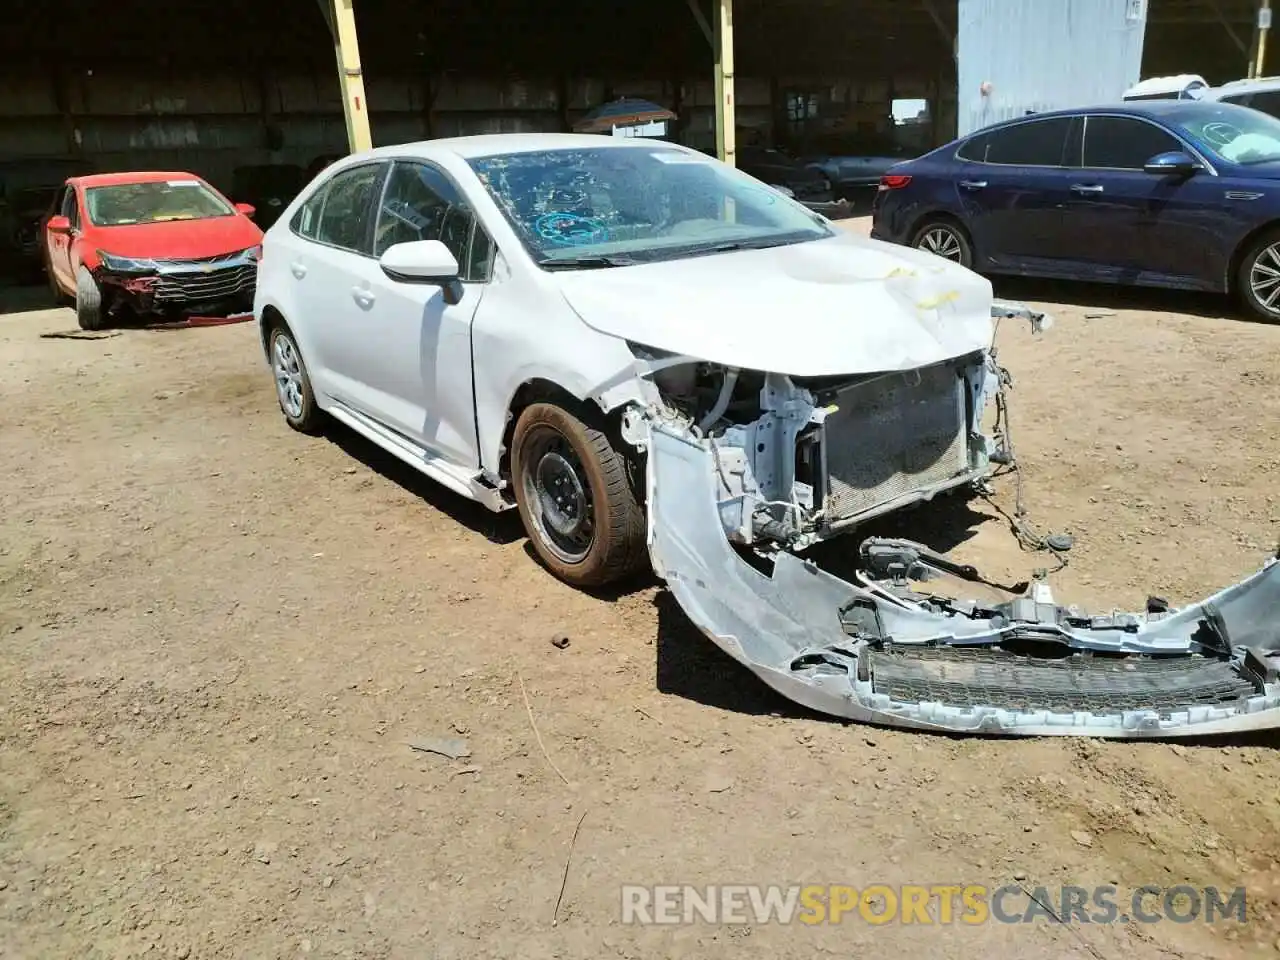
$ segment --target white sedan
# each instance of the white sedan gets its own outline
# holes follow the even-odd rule
[[[255,309],[284,416],[296,430],[315,431],[331,416],[457,493],[497,510],[517,508],[538,556],[555,575],[580,587],[605,584],[652,564],[690,617],[721,647],[786,696],[843,717],[937,729],[1130,736],[1216,731],[1280,723],[1280,688],[1263,666],[1201,668],[1200,608],[1109,622],[1056,606],[1043,583],[1031,595],[994,608],[932,600],[910,592],[906,581],[934,570],[969,573],[908,542],[866,541],[858,583],[846,583],[795,557],[796,552],[886,512],[979,482],[1013,454],[1002,439],[984,434],[984,411],[1004,385],[992,354],[993,314],[1030,312],[994,302],[988,281],[932,254],[855,237],[760,182],[693,150],[663,142],[570,135],[502,135],[388,147],[339,160],[302,192],[264,237]],[[1226,650],[1268,604],[1280,607],[1280,567],[1273,566],[1215,598],[1213,620]],[[1118,684],[1094,649],[1128,657],[1174,689],[1153,708],[1142,684]],[[1078,651],[1080,672],[1057,656],[1032,661],[1007,649],[1030,638]],[[752,552],[773,564],[767,576],[743,555]]]
[[[771,188],[700,153],[669,143],[568,135],[507,135],[436,141],[377,150],[334,164],[296,200],[265,237],[256,306],[285,417],[296,429],[312,430],[327,413],[448,487],[495,510],[517,507],[538,555],[557,576],[577,585],[599,585],[646,564],[644,448],[649,419],[684,424],[691,435],[715,437],[725,483],[722,506],[732,540],[802,546],[885,510],[976,478],[987,468],[987,442],[979,437],[979,400],[988,385],[991,292],[986,280],[928,255],[849,236]],[[914,303],[933,296],[941,305],[921,312]],[[885,373],[914,370],[911,380]]]

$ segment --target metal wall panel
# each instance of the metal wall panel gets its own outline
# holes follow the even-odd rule
[[[962,136],[996,122],[1034,112],[1118,101],[1125,90],[1139,80],[1147,14],[1147,0],[958,0],[958,135]],[[982,94],[983,84],[990,84],[990,93]]]

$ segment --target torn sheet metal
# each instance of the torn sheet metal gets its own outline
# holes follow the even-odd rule
[[[1199,604],[1175,612],[1156,607],[1142,614],[1093,617],[1056,605],[1044,585],[995,610],[955,604],[948,608],[904,599],[878,580],[843,581],[788,553],[778,552],[771,577],[759,572],[730,548],[717,508],[715,467],[706,442],[654,423],[648,462],[650,551],[655,568],[691,620],[722,649],[786,698],[817,711],[862,722],[926,730],[1008,735],[1078,735],[1121,738],[1196,736],[1280,727],[1280,688],[1276,670],[1280,648],[1280,563],[1271,561],[1255,574]]]

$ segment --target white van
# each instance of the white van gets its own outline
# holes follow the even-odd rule
[[[1200,75],[1179,75],[1177,76],[1149,78],[1138,83],[1125,92],[1122,99],[1128,101],[1164,99],[1201,99],[1210,86]]]

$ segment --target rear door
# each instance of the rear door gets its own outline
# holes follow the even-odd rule
[[[1064,165],[1075,122],[1070,116],[1031,119],[976,135],[960,147],[958,172],[955,188],[983,266],[996,271],[1015,269],[1025,261],[1057,256],[1060,242],[1056,222],[1069,175]]]
[[[287,259],[285,282],[291,285],[298,322],[307,332],[308,342],[305,346],[310,372],[325,393],[378,420],[386,412],[375,387],[367,382],[368,372],[375,363],[379,345],[359,335],[367,330],[364,320],[367,306],[366,279],[368,268],[377,264],[372,255],[374,218],[389,163],[382,161],[362,164],[339,171],[302,206],[289,225],[295,236],[281,255]]]
[[[1208,171],[1189,177],[1155,175],[1144,172],[1146,162],[1161,152],[1180,151],[1196,154],[1188,145],[1166,129],[1141,117],[1091,114],[1085,119],[1081,168],[1074,179],[1064,219],[1068,230],[1091,241],[1079,253],[1093,279],[1130,283],[1152,283],[1197,287],[1218,287],[1216,251],[1220,243],[1214,230],[1216,212],[1224,206],[1220,179]]]

